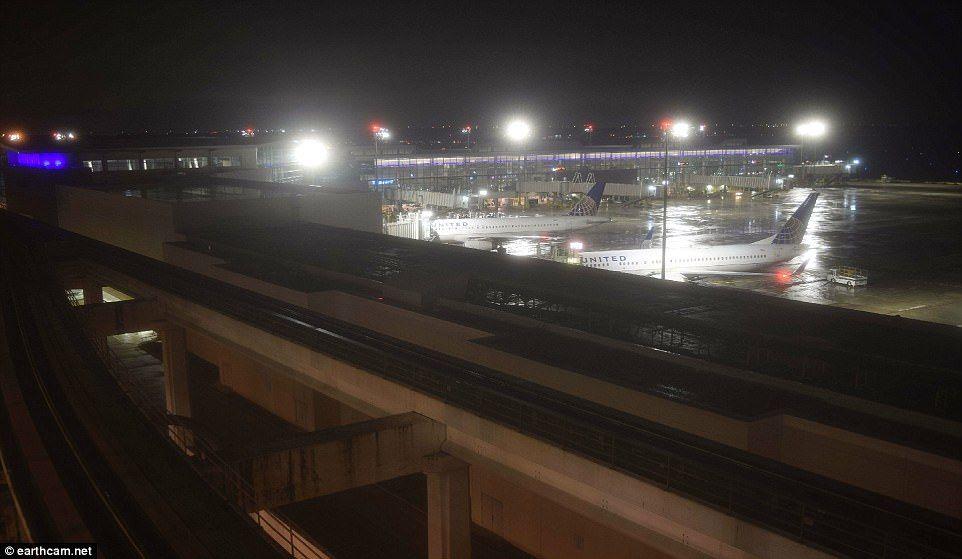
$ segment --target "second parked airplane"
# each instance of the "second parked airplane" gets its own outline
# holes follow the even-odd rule
[[[596,216],[605,187],[605,182],[597,182],[577,204],[566,215],[554,216],[527,216],[480,218],[436,219],[431,222],[431,237],[444,241],[463,241],[475,239],[494,239],[515,237],[524,234],[555,234],[585,228],[596,224],[610,221],[610,219]]]
[[[801,243],[819,193],[811,193],[777,234],[753,243],[702,247],[670,248],[667,252],[666,272],[688,276],[729,275],[751,274],[792,259],[804,253],[808,248]],[[662,248],[643,248],[639,249],[584,252],[580,255],[581,264],[588,267],[646,275],[660,274],[662,262]]]

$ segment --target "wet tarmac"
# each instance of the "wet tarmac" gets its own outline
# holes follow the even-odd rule
[[[957,193],[838,187],[820,189],[821,194],[812,216],[805,239],[811,250],[783,268],[790,270],[807,260],[803,273],[791,278],[768,276],[701,278],[698,283],[741,288],[792,299],[962,326],[962,195]],[[668,206],[668,247],[752,242],[773,234],[787,219],[808,194],[808,189],[794,189],[770,198],[731,195],[709,199],[672,200]],[[609,204],[601,210],[612,218],[612,222],[553,239],[526,238],[504,244],[509,254],[550,257],[553,249],[567,246],[572,240],[583,243],[585,251],[639,247],[649,227],[655,227],[655,247],[660,246],[661,206],[657,201],[649,208],[633,208]],[[862,268],[870,280],[866,287],[850,288],[824,280],[828,269],[839,266]],[[686,280],[680,276],[669,279]]]

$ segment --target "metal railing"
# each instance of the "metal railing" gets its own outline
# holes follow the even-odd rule
[[[570,300],[556,294],[548,294],[507,284],[475,279],[470,282],[466,298],[469,303],[502,310],[616,339],[741,368],[792,381],[799,382],[877,402],[955,420],[962,420],[962,377],[955,372],[924,367],[882,356],[809,347],[802,353],[797,345],[787,346],[776,340],[767,341],[760,335],[742,336],[671,313],[648,316],[601,303]]]

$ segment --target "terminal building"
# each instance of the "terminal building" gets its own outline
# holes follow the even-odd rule
[[[654,145],[636,149],[619,146],[596,146],[585,149],[558,151],[511,151],[456,154],[448,152],[400,155],[376,158],[376,168],[369,170],[368,179],[391,193],[385,197],[405,199],[424,191],[451,194],[453,206],[465,206],[456,198],[483,190],[508,196],[516,196],[520,193],[560,193],[575,192],[564,184],[590,182],[595,179],[608,181],[607,195],[629,198],[643,198],[659,194],[665,171],[665,149]],[[714,182],[714,187],[737,187],[764,190],[774,187],[791,174],[799,156],[798,145],[677,148],[673,146],[667,151],[671,187],[697,185],[701,188]],[[428,195],[428,199],[446,199]]]
[[[188,231],[219,222],[242,220],[249,223],[318,223],[380,233],[381,229],[380,196],[350,173],[351,162],[342,158],[319,170],[304,168],[293,155],[295,147],[291,141],[271,141],[256,143],[246,138],[176,138],[98,138],[74,144],[57,144],[43,140],[23,145],[4,145],[5,164],[2,170],[3,202],[9,209],[75,232],[107,241],[159,259],[163,243],[178,240]]]
[[[584,184],[596,180],[607,181],[606,195],[629,199],[660,197],[667,154],[669,189],[673,192],[742,189],[759,192],[776,188],[818,171],[820,175],[835,176],[840,171],[833,166],[799,166],[802,151],[798,145],[769,145],[747,146],[730,140],[722,145],[709,145],[702,142],[672,146],[667,152],[659,143],[640,146],[570,146],[552,149],[506,149],[425,151],[398,144],[373,150],[368,146],[338,146],[337,172],[342,173],[341,181],[361,179],[373,190],[381,192],[384,202],[412,203],[445,208],[467,208],[476,206],[480,192],[488,193],[481,197],[510,199],[533,195],[553,196],[584,191]],[[84,169],[92,173],[206,173],[228,178],[284,183],[317,184],[331,181],[328,168],[319,176],[294,162],[294,139],[281,137],[162,136],[158,137],[79,138],[75,143],[38,142],[4,146],[8,166],[48,169]]]
[[[340,156],[319,176],[300,166],[294,156],[297,144],[295,138],[220,136],[175,135],[171,136],[83,136],[71,141],[30,136],[15,143],[8,141],[2,145],[6,161],[5,167],[50,170],[85,170],[91,173],[139,173],[148,172],[153,174],[176,173],[214,173],[224,177],[271,182],[298,183],[316,183],[331,179],[330,173],[350,164],[350,156]]]
[[[454,155],[449,153],[425,154],[378,158],[376,173],[379,180],[390,181],[398,186],[444,191],[459,189],[500,187],[513,190],[518,184],[569,179],[580,173],[612,173],[644,185],[663,181],[665,150],[655,146],[644,149],[627,149],[620,147],[596,147],[577,151],[553,152],[529,151]],[[777,146],[701,148],[679,149],[673,146],[668,152],[671,166],[670,175],[679,178],[683,175],[727,175],[762,176],[787,174],[798,157],[798,146],[783,145]]]

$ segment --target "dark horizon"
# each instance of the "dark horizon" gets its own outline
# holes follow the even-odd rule
[[[652,122],[672,114],[709,122],[791,122],[813,114],[840,123],[943,124],[960,120],[956,93],[962,83],[949,50],[960,22],[958,7],[945,3],[859,5],[831,3],[765,8],[742,3],[715,5],[609,4],[604,7],[561,3],[514,6],[404,6],[357,3],[338,5],[244,3],[226,6],[165,3],[159,5],[8,3],[3,4],[2,69],[5,84],[0,103],[0,126],[43,130],[67,126],[98,132],[144,129],[224,129],[250,127],[357,127],[376,119],[398,128],[414,123],[463,122],[498,123],[513,115],[524,115],[539,124],[591,121],[603,126],[624,122]]]

